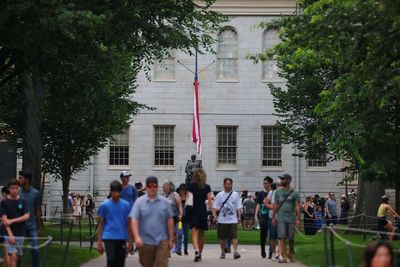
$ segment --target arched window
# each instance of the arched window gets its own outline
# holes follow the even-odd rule
[[[155,60],[154,65],[154,80],[162,81],[163,80],[175,80],[175,51],[170,51],[166,54],[165,54],[163,58],[157,59]]]
[[[224,28],[220,33],[218,37],[218,44],[217,67],[217,78],[220,80],[238,79],[238,39],[237,32],[232,28]]]
[[[278,68],[275,60],[265,60],[267,61],[263,61],[262,72],[262,79],[264,80],[279,79],[280,77],[278,76],[279,68]],[[273,48],[280,41],[279,38],[278,32],[276,30],[268,31],[266,30],[263,35],[263,45],[262,43],[263,52],[267,49]]]

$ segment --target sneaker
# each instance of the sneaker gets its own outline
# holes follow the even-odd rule
[[[272,253],[272,255],[270,259],[273,261],[276,261],[278,257],[274,254],[276,253]]]
[[[278,263],[287,263],[286,259],[281,256],[279,256],[278,261]]]
[[[180,256],[182,255],[182,252],[180,251],[176,251],[176,254]]]
[[[220,259],[225,259],[225,253],[221,253]]]
[[[195,251],[194,263],[195,262],[199,262],[201,258],[201,257],[198,251]]]
[[[289,258],[290,262],[294,263],[295,261],[296,263],[296,260],[294,256],[295,255],[289,255]]]
[[[264,251],[261,252],[261,257],[264,258],[266,258],[266,252]]]
[[[235,259],[239,259],[241,256],[239,253],[235,252],[233,258]]]
[[[184,250],[184,255],[189,255],[187,250]]]

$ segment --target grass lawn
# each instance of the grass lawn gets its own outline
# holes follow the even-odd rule
[[[99,256],[96,249],[95,249],[90,252],[88,248],[81,248],[74,246],[70,246],[67,254],[66,261],[64,266],[66,267],[70,266],[74,266],[78,267],[94,258]],[[46,259],[45,259],[45,267],[57,267],[61,266],[65,249],[65,246],[57,245],[53,243],[49,245]],[[23,267],[27,266],[31,266],[30,261],[31,263],[31,254],[29,249],[24,249],[24,254],[22,258],[21,266]],[[43,256],[44,248],[40,249],[41,256],[40,260],[43,260]],[[1,248],[1,256],[5,252]]]
[[[314,267],[324,266],[325,257],[324,256],[324,246],[322,234],[320,233],[314,236],[308,237],[304,237],[297,233],[296,235],[295,242],[296,258],[301,262],[307,266]],[[335,237],[334,240],[335,262],[335,266],[349,266],[348,247],[339,239]],[[239,230],[238,233],[239,244],[259,245],[259,231],[249,231]],[[366,241],[363,240],[363,235],[359,234],[349,234],[342,231],[337,232],[345,239],[355,244],[366,246],[370,242],[372,241],[372,236],[367,236]],[[60,240],[60,227],[56,225],[45,225],[43,236],[49,235],[53,237],[54,240]],[[363,248],[353,247],[351,249],[353,262],[354,266],[360,266],[363,253]],[[220,242],[217,238],[216,230],[210,230],[205,233],[205,239],[207,244],[217,244]],[[90,232],[88,225],[82,225],[82,241],[89,241]],[[71,240],[79,241],[79,228],[74,226]],[[83,249],[82,252],[89,259],[96,256],[88,255],[88,249]],[[64,240],[67,240],[68,230],[68,226],[64,226]],[[400,245],[396,241],[392,243],[395,248],[400,248]],[[330,236],[328,236],[329,258],[330,256]],[[83,257],[78,257],[73,260],[79,260]],[[71,256],[67,257],[70,259],[75,257]],[[70,253],[74,253],[72,249]],[[72,265],[76,267],[80,265]],[[78,253],[80,249],[75,252]]]

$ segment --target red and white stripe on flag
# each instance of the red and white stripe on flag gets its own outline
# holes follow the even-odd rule
[[[196,73],[194,83],[194,111],[193,115],[192,132],[192,139],[193,141],[196,145],[198,155],[201,156],[201,139],[200,122],[199,109],[198,90],[198,78]]]

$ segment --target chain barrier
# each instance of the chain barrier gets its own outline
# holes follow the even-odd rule
[[[14,246],[21,248],[34,249],[40,249],[48,245],[48,244],[54,239],[50,236],[46,237],[24,237],[24,241],[27,240],[46,240],[45,242],[37,246],[25,245],[20,245],[16,243]],[[8,236],[0,236],[2,238],[8,238]]]

